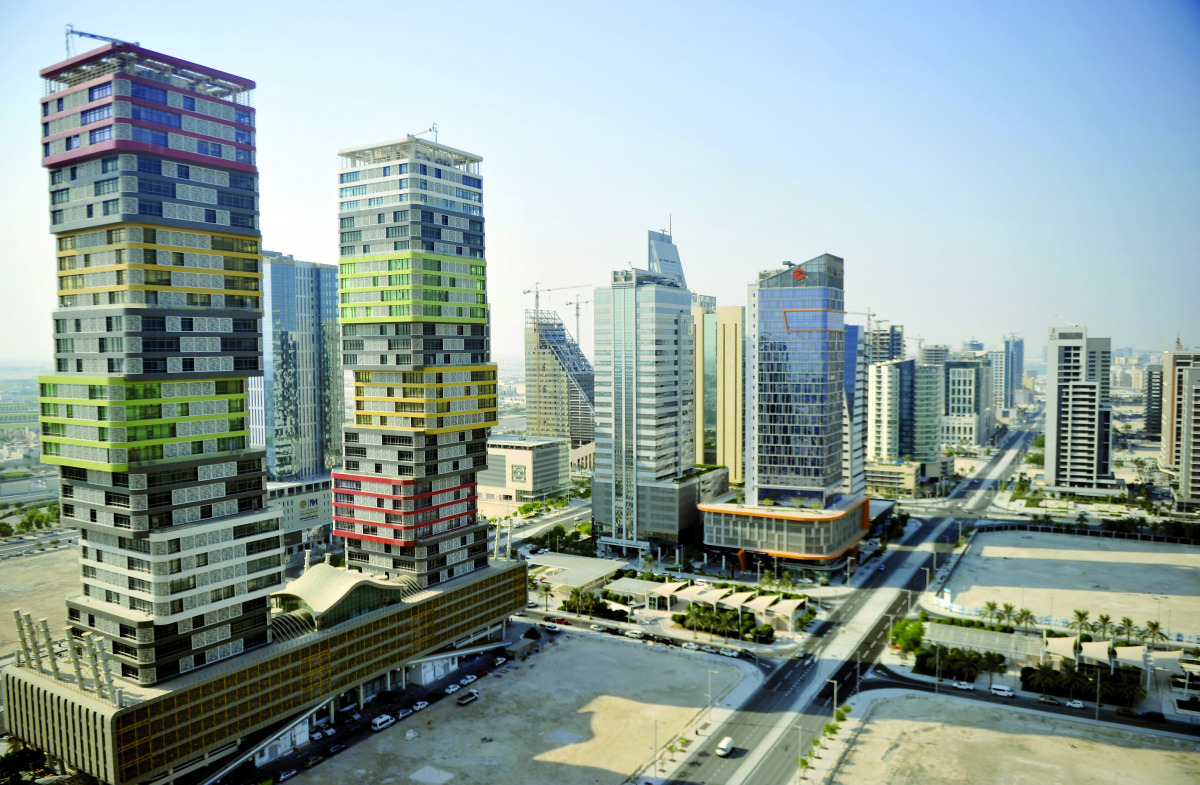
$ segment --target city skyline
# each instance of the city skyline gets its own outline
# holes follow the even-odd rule
[[[337,107],[356,104],[378,85],[345,81],[327,58],[303,55],[319,48],[323,10],[284,19],[272,5],[237,10],[248,29],[271,28],[274,42],[259,46],[205,32],[224,24],[220,12],[203,19],[150,21],[131,11],[62,7],[63,20],[40,19],[23,8],[6,12],[10,30],[23,30],[4,50],[11,119],[0,131],[11,149],[21,149],[40,93],[29,66],[62,58],[62,22],[258,77],[262,125],[262,224],[265,243],[317,262],[336,263],[335,204],[322,169],[293,165],[300,160],[332,160],[335,149],[362,139],[392,139],[440,123],[440,143],[480,149],[505,187],[491,192],[487,210],[501,228],[489,237],[497,345],[519,344],[530,286],[599,285],[612,268],[641,260],[640,231],[659,222],[689,247],[689,283],[698,291],[730,293],[719,305],[745,304],[745,288],[759,270],[827,251],[855,261],[847,310],[870,309],[928,343],[957,344],[970,333],[995,346],[1007,333],[1023,334],[1035,362],[1058,313],[1124,345],[1157,351],[1186,329],[1187,287],[1160,287],[1155,280],[1185,279],[1200,233],[1188,219],[1200,201],[1200,154],[1190,139],[1200,117],[1199,13],[1181,2],[1141,11],[1071,5],[993,9],[843,9],[771,7],[743,14],[713,6],[684,16],[679,5],[639,12],[635,23],[588,9],[541,8],[532,21],[475,6],[471,28],[456,32],[472,55],[442,65],[436,77],[408,87],[404,104],[379,103],[347,129]],[[42,174],[33,160],[14,155],[5,161],[4,227],[15,261],[31,272],[53,264]],[[48,363],[52,346],[46,315],[54,306],[50,278],[32,274],[0,295],[1,328],[12,337],[4,361]],[[731,222],[713,198],[710,173],[732,140],[746,151],[732,161],[735,181],[754,189],[760,221],[782,222],[785,232],[722,232]],[[386,51],[355,50],[355,67],[371,73]],[[434,22],[404,18],[406,36],[441,34]],[[1135,306],[1155,302],[1155,308],[1110,308],[1118,292]],[[566,295],[545,297],[543,309],[565,310]],[[397,12],[379,6],[371,11],[385,27]],[[556,170],[562,160],[572,160],[573,178],[565,182]],[[605,40],[638,57],[613,57]],[[1128,68],[1127,51],[1139,51],[1138,68]],[[1158,277],[1136,272],[1153,259]],[[632,175],[642,181],[635,193],[623,186]],[[77,53],[94,48],[77,38]]]

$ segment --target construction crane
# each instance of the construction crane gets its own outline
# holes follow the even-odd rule
[[[589,304],[593,302],[592,300],[581,300],[579,295],[577,295],[574,301],[569,301],[564,304],[569,305],[575,305],[575,314],[576,328],[575,339],[577,343],[581,342],[580,311],[580,306],[583,304]]]
[[[1059,318],[1066,322],[1073,327],[1078,328],[1081,326],[1077,324],[1064,316],[1060,314],[1056,314]]]
[[[904,341],[915,341],[918,346],[918,360],[920,357],[920,353],[923,348],[924,338],[919,336],[914,337],[912,336],[905,336]]]
[[[845,311],[844,314],[859,315],[865,315],[867,319],[865,341],[866,339],[868,358],[874,357],[874,336],[873,325],[878,326],[886,323],[890,321],[889,319],[876,319],[876,314],[869,309],[863,312],[853,312]],[[788,261],[784,264],[791,264]]]
[[[533,293],[535,296],[535,312],[540,312],[540,293],[582,288],[590,288],[591,285],[577,285],[547,288],[541,288],[539,283],[535,282],[534,288],[529,290],[523,290],[522,293],[525,294]]]
[[[128,42],[123,40],[77,30],[71,24],[67,24],[65,30],[65,39],[67,60],[74,56],[74,50],[72,36],[86,37],[115,44],[119,46],[127,46],[125,45],[139,46],[139,42]]]

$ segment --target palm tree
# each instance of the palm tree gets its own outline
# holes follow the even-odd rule
[[[1148,621],[1144,630],[1145,635],[1144,637],[1149,639],[1152,646],[1159,640],[1166,641],[1167,637],[1166,633],[1162,630],[1160,622],[1156,621]]]
[[[1010,603],[1005,603],[998,615],[999,620],[1004,623],[1008,623],[1012,622],[1016,613],[1016,609],[1014,605]]]
[[[1022,608],[1017,612],[1013,618],[1013,622],[1024,626],[1027,633],[1028,633],[1030,624],[1036,622],[1036,617],[1029,608]]]
[[[548,613],[548,602],[553,593],[553,587],[547,582],[541,582],[538,588],[538,592],[543,598],[545,602],[545,608]]]
[[[1042,663],[1028,676],[1027,681],[1030,686],[1039,690],[1042,695],[1045,695],[1049,688],[1055,686],[1059,679],[1059,674],[1050,663]]]
[[[780,574],[777,580],[777,585],[783,592],[789,592],[795,587],[795,583],[789,571],[783,570]]]
[[[1068,629],[1073,630],[1081,634],[1091,629],[1088,619],[1090,612],[1086,610],[1075,609],[1074,614],[1074,619],[1067,624]]]
[[[1060,671],[1059,680],[1060,685],[1067,690],[1069,697],[1073,699],[1075,691],[1085,688],[1090,684],[1089,679],[1082,673],[1077,668],[1075,663],[1069,661],[1063,663]]]
[[[1123,617],[1119,626],[1116,631],[1119,633],[1124,635],[1126,644],[1129,645],[1130,641],[1130,637],[1136,633],[1136,627],[1134,621],[1129,617]]]
[[[1111,616],[1107,614],[1099,614],[1097,621],[1093,626],[1093,630],[1104,638],[1110,638],[1116,626],[1112,623]]]
[[[982,669],[983,665],[982,658],[979,652],[973,651],[969,651],[960,666],[960,676],[964,681],[971,682],[975,681]]]
[[[983,607],[983,616],[990,621],[994,617],[997,615],[999,606],[995,601],[988,600]]]
[[[776,577],[774,571],[769,568],[763,570],[759,583],[762,587],[767,588],[774,586],[776,582]]]
[[[1142,701],[1147,695],[1146,689],[1142,686],[1139,678],[1122,678],[1119,682],[1112,686],[1110,694],[1121,704],[1127,706],[1133,706]]]
[[[1004,656],[995,652],[985,652],[981,658],[983,670],[988,673],[989,679],[989,690],[993,682],[993,674],[998,673],[1004,673],[1006,670],[1006,662]]]

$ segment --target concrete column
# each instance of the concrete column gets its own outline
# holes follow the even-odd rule
[[[357,697],[357,702],[360,712],[364,705],[363,703],[364,693],[362,684],[360,684],[356,687]]]
[[[392,671],[388,670],[385,675],[385,689],[390,691],[392,687]]]
[[[333,725],[335,720],[335,708],[336,700],[331,700],[328,704],[328,717],[330,725]]]
[[[407,668],[403,665],[400,670],[401,678],[401,688],[402,690],[406,689],[406,672]]]

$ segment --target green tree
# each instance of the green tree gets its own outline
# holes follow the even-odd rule
[[[776,585],[776,577],[774,571],[769,568],[763,570],[759,582],[760,586],[765,590],[768,590]]]
[[[1110,638],[1112,634],[1115,630],[1116,626],[1112,621],[1111,616],[1107,614],[1100,614],[1097,618],[1096,622],[1093,626],[1093,631],[1105,638]]]
[[[1080,511],[1076,519],[1078,523],[1082,524],[1086,524],[1089,519],[1085,511]]]
[[[1067,625],[1068,629],[1075,631],[1080,634],[1090,631],[1091,627],[1089,621],[1090,611],[1077,609],[1074,612],[1074,617]]]
[[[990,601],[985,602],[983,608],[983,616],[989,621],[993,619],[997,616],[999,609],[998,604],[994,601],[988,600]]]
[[[1126,645],[1130,645],[1130,637],[1135,634],[1137,629],[1132,617],[1123,617],[1117,629],[1117,632],[1125,636]]]
[[[1016,614],[1016,609],[1014,605],[1010,603],[1005,603],[997,615],[998,619],[1003,623],[1012,623]]]
[[[1167,636],[1166,631],[1162,630],[1160,622],[1156,621],[1148,621],[1144,629],[1144,637],[1149,640],[1152,646],[1159,641],[1167,641]]]
[[[8,537],[12,536],[14,532],[12,527],[9,523],[5,522],[0,522],[0,537]]]
[[[1027,633],[1029,632],[1029,626],[1036,621],[1036,617],[1029,608],[1021,608],[1015,615],[1013,619],[1014,623],[1024,626]]]
[[[982,662],[982,669],[988,674],[989,680],[989,690],[993,682],[993,675],[999,673],[1004,673],[1006,669],[1006,661],[1004,656],[995,652],[984,652],[981,658]]]
[[[1117,683],[1112,685],[1109,691],[1112,700],[1125,706],[1134,706],[1146,698],[1147,691],[1141,684],[1140,678],[1121,678]]]
[[[1059,674],[1059,684],[1061,688],[1066,690],[1069,697],[1073,699],[1076,691],[1085,689],[1090,683],[1089,679],[1081,672],[1077,668],[1074,662],[1068,661],[1062,664]]]
[[[1041,694],[1045,695],[1047,691],[1057,685],[1059,681],[1059,673],[1055,670],[1053,666],[1047,663],[1041,663],[1029,675],[1027,681],[1030,687],[1038,690]]]
[[[538,588],[538,592],[545,602],[545,609],[548,613],[548,602],[554,591],[550,583],[546,582],[540,582]]]

